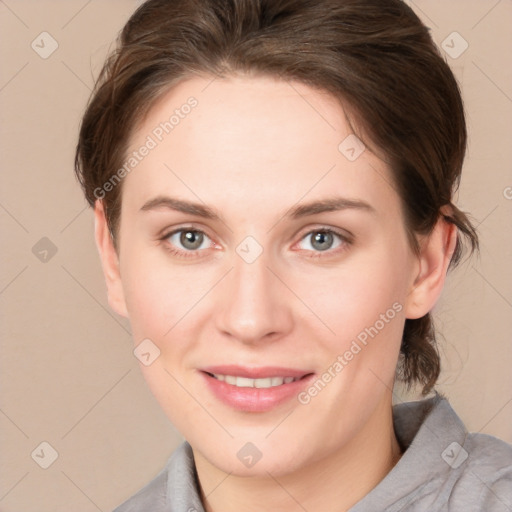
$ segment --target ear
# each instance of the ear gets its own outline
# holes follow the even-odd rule
[[[455,225],[447,221],[441,214],[431,234],[420,241],[420,250],[415,278],[406,301],[405,310],[405,316],[409,319],[421,318],[433,309],[442,291],[445,281],[449,264],[455,250],[457,239],[457,229]]]
[[[94,207],[95,223],[95,238],[97,247],[99,252],[108,292],[108,301],[111,308],[121,316],[128,317],[120,273],[119,266],[119,260],[106,219],[103,204],[101,200],[97,200]]]

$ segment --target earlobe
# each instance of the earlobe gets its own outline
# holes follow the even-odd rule
[[[441,215],[438,220],[431,234],[420,243],[420,252],[418,256],[418,269],[406,301],[405,314],[408,319],[421,318],[432,310],[440,296],[445,283],[448,267],[455,250],[457,239],[457,229],[455,225],[449,222]]]
[[[122,316],[128,317],[122,284],[119,266],[119,259],[107,223],[103,205],[101,200],[97,200],[94,207],[95,223],[95,239],[100,257],[107,288],[109,305],[115,311]]]

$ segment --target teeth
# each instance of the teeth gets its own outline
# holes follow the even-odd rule
[[[279,386],[283,384],[287,384],[299,379],[300,378],[288,377],[274,377],[254,379],[243,377],[231,376],[229,375],[213,374],[215,378],[219,380],[238,387],[244,387],[267,388]]]

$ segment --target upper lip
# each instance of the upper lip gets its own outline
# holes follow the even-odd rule
[[[219,366],[211,366],[200,369],[204,372],[220,375],[226,375],[256,379],[272,377],[290,377],[299,378],[314,372],[297,369],[273,366],[263,367],[248,367],[236,365],[221,365]]]

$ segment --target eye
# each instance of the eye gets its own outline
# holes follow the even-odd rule
[[[343,248],[351,242],[347,237],[329,228],[321,228],[309,232],[303,237],[299,243],[300,248],[304,250],[316,252],[327,252],[325,251],[337,252],[336,249]],[[304,246],[300,247],[301,242]]]
[[[209,237],[202,231],[192,228],[180,228],[165,235],[162,239],[163,240],[169,243],[170,247],[167,248],[174,254],[182,255],[186,257],[195,255],[193,253],[200,250],[211,248],[213,244]]]

